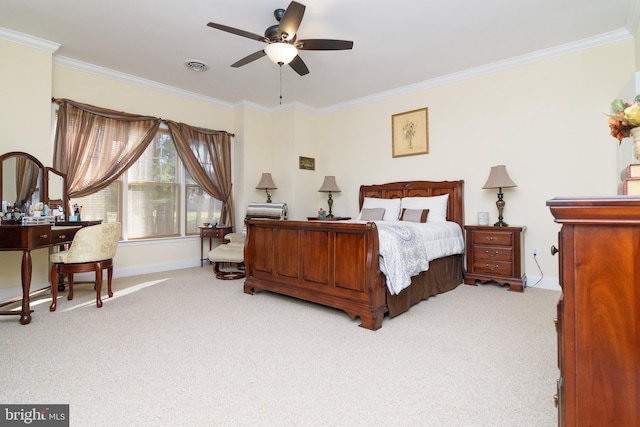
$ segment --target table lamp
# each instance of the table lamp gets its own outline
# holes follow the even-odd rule
[[[272,201],[269,192],[270,189],[277,189],[276,185],[275,185],[271,175],[270,173],[262,173],[262,175],[260,181],[256,187],[256,189],[264,189],[266,192],[267,198],[266,203],[271,203]]]
[[[322,185],[318,191],[321,192],[329,192],[328,199],[329,212],[326,218],[333,218],[332,209],[333,202],[332,197],[332,192],[340,192],[340,190],[336,183],[335,176],[325,176],[324,181]]]
[[[498,221],[493,226],[508,226],[508,224],[503,221],[503,211],[505,204],[503,197],[502,189],[505,188],[518,187],[511,179],[508,174],[504,165],[498,165],[491,168],[490,174],[485,184],[482,188],[485,189],[493,189],[498,188],[498,199],[496,203],[498,211]]]

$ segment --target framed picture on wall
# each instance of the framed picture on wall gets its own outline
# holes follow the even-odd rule
[[[392,157],[397,157],[424,154],[429,154],[428,125],[428,108],[419,109],[392,115]]]
[[[299,169],[308,170],[315,170],[315,158],[314,158],[299,156]]]

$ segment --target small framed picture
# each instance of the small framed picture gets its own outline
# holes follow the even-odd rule
[[[299,169],[308,170],[315,170],[315,160],[314,158],[306,157],[299,156]]]
[[[429,154],[428,127],[428,108],[419,109],[392,115],[392,157],[397,157],[424,154]]]

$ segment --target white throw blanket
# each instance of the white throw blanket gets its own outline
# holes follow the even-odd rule
[[[397,222],[387,223],[381,221],[376,223],[378,227],[380,262],[380,269],[386,277],[388,288],[391,294],[397,294],[411,284],[411,277],[429,269],[429,258],[425,250],[425,245],[422,235],[413,227],[401,224]]]

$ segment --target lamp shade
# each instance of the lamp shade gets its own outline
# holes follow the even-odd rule
[[[318,191],[321,192],[339,192],[341,191],[337,185],[335,178],[335,176],[325,176],[324,181],[321,187]]]
[[[298,52],[297,48],[291,44],[284,42],[275,42],[267,45],[264,49],[264,51],[271,61],[279,65],[284,65],[288,64],[297,56]]]
[[[514,187],[518,186],[512,181],[507,172],[506,166],[502,165],[498,165],[492,167],[488,178],[482,189],[507,188]]]
[[[261,177],[260,181],[256,187],[256,189],[277,189],[277,187],[274,183],[274,182],[270,173],[262,173],[262,177]]]

